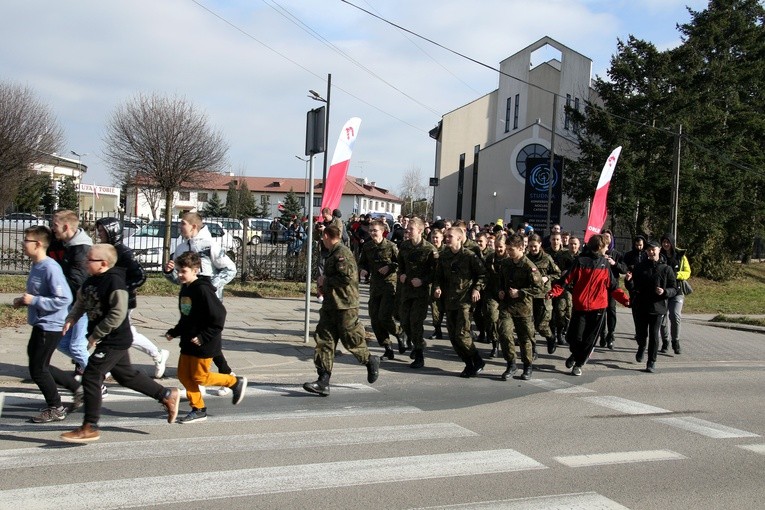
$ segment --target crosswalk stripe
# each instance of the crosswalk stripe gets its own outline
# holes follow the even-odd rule
[[[753,444],[751,445],[736,445],[740,448],[748,450],[758,454],[765,455],[765,444]]]
[[[594,492],[585,493],[554,495],[470,503],[442,506],[422,507],[415,510],[565,510],[629,510],[628,508],[612,500]]]
[[[574,385],[557,379],[544,379],[534,378],[527,381],[527,383],[545,390],[557,393],[586,393],[593,392],[595,391],[578,385]]]
[[[557,462],[569,467],[579,467],[618,464],[686,459],[686,457],[678,453],[667,450],[648,450],[642,451],[612,452],[599,454],[578,455],[554,457]]]
[[[668,418],[655,418],[652,420],[662,423],[711,438],[716,439],[754,437],[761,437],[757,434],[749,432],[693,417],[670,417]]]
[[[206,423],[224,423],[278,420],[287,419],[297,419],[337,417],[349,417],[379,415],[389,415],[423,413],[421,409],[413,406],[399,405],[383,402],[377,403],[367,403],[339,408],[319,409],[303,409],[291,411],[284,411],[266,412],[255,410],[248,412],[232,414],[227,414],[224,410],[219,415],[214,411],[208,410],[209,419]],[[155,426],[170,426],[165,419],[166,415],[159,410],[155,419],[146,418],[103,416],[99,423],[99,427],[135,427],[145,428]],[[37,432],[49,430],[61,432],[63,422],[56,422],[52,424],[31,424],[26,422],[20,423],[0,423],[0,432]]]
[[[648,414],[655,414],[670,413],[671,411],[619,397],[611,396],[593,396],[591,397],[580,397],[581,399],[594,404],[605,407],[627,414],[635,415]]]
[[[204,437],[194,437],[194,455],[218,455],[222,453],[292,449],[378,443],[388,443],[395,437],[395,442],[474,437],[476,433],[452,423],[435,423],[325,430],[320,434],[308,431]],[[25,448],[0,451],[0,470],[56,465],[65,465],[133,459],[178,457],[187,455],[189,439],[185,438],[107,443],[96,443],[87,448],[42,449],[38,448]]]
[[[196,473],[192,474],[194,491],[189,491],[190,475],[186,474],[91,482],[13,489],[0,492],[0,508],[26,509],[95,508],[104,509],[128,506],[158,505],[172,503],[218,499],[222,497],[242,497],[316,489],[332,488],[460,476],[482,475],[490,473],[503,473],[547,468],[544,465],[512,449],[495,450],[361,460]]]

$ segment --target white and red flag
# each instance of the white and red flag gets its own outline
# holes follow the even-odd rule
[[[356,140],[361,122],[361,118],[353,117],[346,122],[342,129],[331,161],[331,165],[328,170],[326,180],[323,190],[321,208],[328,208],[331,210],[337,209],[340,204],[352,153],[354,144]]]
[[[604,166],[600,176],[592,203],[584,239],[585,244],[590,237],[600,233],[605,223],[608,212],[607,209],[607,197],[611,179],[621,151],[622,147],[620,146],[612,151]]]

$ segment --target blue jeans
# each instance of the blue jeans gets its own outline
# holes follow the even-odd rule
[[[74,360],[83,369],[87,366],[89,354],[88,352],[87,331],[88,320],[87,315],[84,314],[67,332],[60,340],[58,346],[58,350]]]
[[[676,296],[669,299],[668,302],[668,314],[666,315],[661,327],[661,336],[663,341],[667,341],[671,338],[671,342],[677,342],[679,339],[681,326],[682,310],[684,302],[684,294],[677,294]]]

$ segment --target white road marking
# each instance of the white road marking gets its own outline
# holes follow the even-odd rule
[[[208,409],[208,418],[207,424],[249,421],[262,421],[286,419],[309,419],[331,417],[352,417],[366,415],[388,415],[422,413],[418,407],[380,402],[380,403],[349,406],[341,408],[319,409],[305,409],[290,411],[264,412],[255,410],[247,413],[228,414],[224,411],[216,412]],[[155,418],[142,418],[103,416],[99,424],[100,428],[108,427],[139,428],[143,429],[154,426],[176,426],[167,424],[165,415],[160,410]],[[53,424],[9,423],[0,423],[0,432],[38,432],[46,430],[62,431],[62,425],[65,431],[79,424],[75,421],[57,422]],[[183,408],[179,414],[183,415],[187,408]],[[157,403],[157,410],[161,409]],[[204,426],[203,423],[195,426]],[[71,419],[78,415],[72,415]]]
[[[445,506],[423,507],[416,510],[629,510],[628,508],[597,493],[591,492],[587,493],[555,495],[493,501],[458,504]]]
[[[217,455],[223,453],[309,448],[390,442],[392,436],[397,441],[411,441],[473,437],[476,433],[452,423],[423,424],[324,430],[319,434],[304,431],[294,432],[197,437],[193,441],[195,455]],[[185,457],[188,453],[189,439],[185,438],[107,443],[95,443],[86,448],[25,448],[0,451],[0,470],[45,466],[103,462],[130,459]]]
[[[765,444],[753,444],[751,445],[736,445],[740,448],[748,450],[758,454],[765,455]]]
[[[733,438],[754,437],[761,437],[757,434],[749,432],[693,417],[671,417],[667,418],[655,418],[652,420],[715,439]]]
[[[32,487],[0,491],[0,508],[26,509],[95,508],[103,509],[148,506],[184,502],[252,496],[316,489],[332,488],[460,476],[469,476],[547,468],[538,462],[513,450],[499,450],[481,451],[297,465],[224,471],[216,471],[186,474]],[[189,482],[193,483],[194,491],[189,490]]]
[[[686,457],[678,453],[667,450],[649,450],[645,451],[612,452],[599,454],[579,455],[556,457],[553,458],[560,463],[569,467],[579,467],[618,464],[686,459]]]
[[[556,379],[542,379],[534,378],[525,382],[545,390],[557,393],[587,393],[594,392],[594,390],[575,385]]]
[[[590,397],[580,397],[585,401],[621,412],[627,414],[635,415],[648,414],[653,414],[670,413],[671,411],[619,397],[611,396],[594,396]]]

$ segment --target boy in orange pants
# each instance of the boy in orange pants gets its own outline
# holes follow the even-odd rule
[[[191,411],[177,421],[186,424],[207,420],[207,410],[199,386],[222,386],[231,388],[233,392],[233,405],[239,404],[243,398],[247,387],[247,378],[232,375],[210,372],[211,359],[221,350],[221,333],[225,324],[226,311],[221,301],[217,297],[215,288],[207,277],[199,276],[201,261],[199,255],[193,252],[184,252],[175,261],[179,281],[182,285],[179,295],[179,309],[182,314],[177,325],[166,333],[167,340],[180,336],[180,347],[181,351],[177,371],[178,378],[186,389]]]

